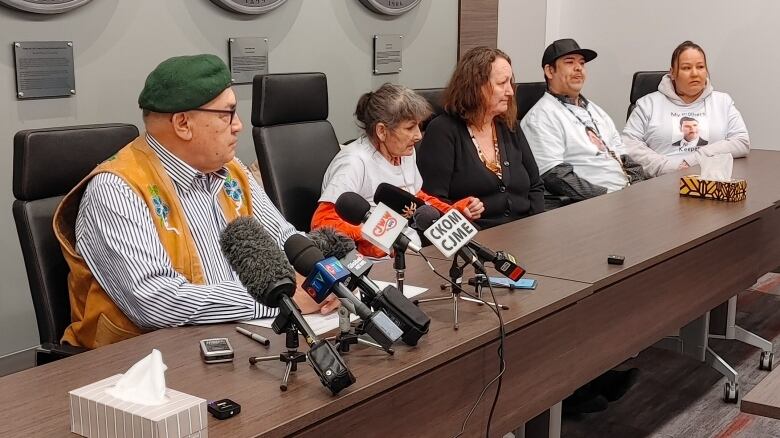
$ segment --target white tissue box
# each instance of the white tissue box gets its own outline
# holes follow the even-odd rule
[[[118,374],[86,386],[70,391],[71,431],[84,437],[131,438],[204,438],[208,436],[207,401],[201,398],[170,389],[166,389],[166,395],[170,400],[166,403],[154,406],[143,405],[120,400],[106,393],[106,389],[114,385],[123,375]]]

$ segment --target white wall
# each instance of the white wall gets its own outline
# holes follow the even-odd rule
[[[538,0],[500,0],[498,10],[498,48],[507,53],[512,59],[512,65],[516,82],[534,82],[543,80],[540,64],[543,51],[546,46],[545,42],[546,20],[546,2]]]
[[[0,134],[6,149],[2,172],[6,177],[0,184],[0,205],[6,206],[0,215],[0,243],[3,262],[0,269],[0,356],[39,344],[37,330],[25,272],[11,211],[12,137],[16,131],[30,128],[111,122],[141,123],[137,97],[146,75],[163,59],[175,55],[212,52],[226,59],[227,38],[231,36],[267,36],[270,41],[270,72],[323,71],[329,76],[330,118],[341,141],[358,134],[351,116],[358,95],[387,81],[398,82],[414,88],[444,86],[456,62],[458,2],[450,0],[426,0],[408,14],[396,19],[387,19],[371,13],[355,0],[289,0],[276,10],[264,16],[242,17],[220,9],[207,0],[96,0],[77,10],[60,16],[36,16],[0,7],[0,43],[7,45],[5,50],[0,50]],[[15,40],[74,40],[77,95],[71,98],[19,101],[15,100],[15,85],[11,44]],[[397,75],[374,76],[370,73],[373,33],[399,33],[404,35],[403,72]],[[238,155],[247,162],[256,159],[250,133],[251,85],[238,85],[239,113],[246,127],[240,138]]]
[[[780,70],[780,60],[776,46],[780,39],[780,27],[776,24],[780,13],[780,2],[756,0],[695,0],[681,1],[547,0],[546,43],[558,38],[573,37],[583,46],[598,51],[599,57],[588,64],[588,77],[584,93],[610,113],[619,129],[624,125],[632,74],[637,70],[668,70],[672,51],[680,42],[689,39],[701,45],[706,52],[713,85],[718,90],[730,93],[748,125],[753,148],[780,150],[780,145],[774,139],[775,111],[767,109],[780,99],[777,75]]]

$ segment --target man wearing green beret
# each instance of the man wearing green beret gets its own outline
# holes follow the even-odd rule
[[[236,112],[236,101],[228,68],[221,59],[213,55],[172,57],[158,65],[149,75],[138,99],[146,132],[96,168],[64,198],[55,215],[54,228],[71,271],[68,279],[72,320],[62,339],[68,344],[93,348],[119,341],[157,328],[250,319],[275,316],[276,311],[256,303],[240,282],[221,252],[218,238],[227,223],[240,216],[254,216],[281,246],[297,230],[285,220],[247,169],[235,156],[237,135],[243,126]],[[318,305],[299,289],[294,297],[303,312],[328,312],[339,304],[334,299]]]

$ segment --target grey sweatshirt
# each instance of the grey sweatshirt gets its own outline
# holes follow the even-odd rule
[[[709,81],[700,97],[691,103],[685,103],[676,93],[670,77],[667,73],[663,78],[656,92],[651,93],[639,99],[622,133],[623,144],[629,156],[642,165],[648,175],[656,176],[676,170],[684,160],[691,166],[697,165],[701,156],[711,156],[730,152],[734,158],[745,157],[750,151],[750,142],[746,126],[731,97],[725,93],[714,91]]]

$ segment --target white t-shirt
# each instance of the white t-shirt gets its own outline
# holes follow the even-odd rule
[[[547,92],[526,115],[520,124],[535,158],[541,175],[560,164],[565,163],[571,164],[576,175],[591,183],[606,188],[609,193],[627,187],[628,180],[619,162],[606,151],[601,150],[589,137],[582,121],[591,126],[595,126],[607,148],[617,156],[625,154],[620,135],[610,117],[600,108],[590,101],[588,105],[588,110],[572,105],[565,106],[555,97]]]
[[[365,135],[345,146],[334,158],[328,167],[323,178],[322,193],[319,202],[326,202],[335,203],[339,196],[346,192],[355,192],[368,201],[373,209],[376,205],[374,201],[374,194],[379,184],[384,182],[403,189],[412,194],[419,192],[422,187],[422,178],[416,165],[416,151],[410,156],[401,157],[401,164],[397,166],[390,163],[376,148]],[[405,234],[416,243],[420,244],[419,236],[412,228],[407,228]]]

